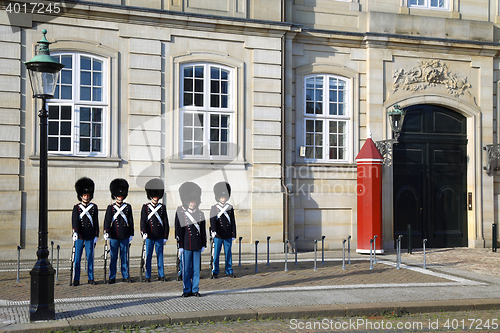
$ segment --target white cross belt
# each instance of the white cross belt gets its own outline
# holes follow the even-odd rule
[[[123,211],[126,207],[128,205],[124,204],[120,207],[118,207],[115,203],[114,207],[117,211],[115,213],[113,217],[113,221],[115,221],[117,219],[118,215],[121,215],[123,219],[124,219],[127,226],[128,226],[128,220],[126,216]]]
[[[158,213],[158,211],[161,207],[161,204],[158,204],[155,209],[151,204],[148,204],[148,206],[151,210],[151,212],[149,214],[147,219],[150,220],[153,215],[155,215],[158,220],[163,227],[163,223]]]
[[[89,210],[95,205],[93,204],[89,204],[86,208],[83,204],[79,204],[79,206],[82,210],[82,214],[81,212],[79,217],[81,221],[84,215],[86,215],[90,221],[90,222],[93,227],[93,220],[91,214],[90,216]]]

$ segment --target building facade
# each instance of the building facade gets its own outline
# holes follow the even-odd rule
[[[157,176],[165,181],[165,201],[173,227],[174,210],[180,203],[178,187],[187,180],[197,182],[203,189],[201,208],[207,213],[214,202],[213,184],[226,179],[232,186],[238,230],[244,252],[254,251],[256,239],[263,243],[270,235],[271,251],[282,252],[285,238],[302,250],[311,250],[315,240],[325,236],[325,249],[341,248],[343,239],[351,235],[355,246],[357,226],[356,156],[368,136],[375,141],[393,137],[386,114],[396,103],[408,111],[399,143],[395,145],[383,169],[383,248],[391,249],[399,233],[407,237],[406,226],[411,224],[414,244],[427,238],[431,247],[459,246],[482,247],[491,245],[493,223],[498,221],[498,180],[494,160],[489,160],[484,146],[498,143],[497,99],[499,3],[447,0],[379,0],[354,1],[310,0],[177,0],[159,1],[113,1],[44,2],[42,12],[26,2],[1,1],[0,138],[0,246],[2,259],[15,259],[17,246],[35,250],[38,230],[39,101],[33,100],[24,62],[32,58],[43,28],[48,30],[51,54],[64,64],[54,98],[49,101],[49,238],[68,252],[71,245],[71,208],[76,202],[74,181],[87,175],[96,182],[95,200],[103,218],[106,206],[111,202],[109,183],[118,176],[130,181],[128,201],[138,221],[141,205],[147,201],[143,184]],[[168,240],[166,253],[175,253],[175,240]],[[135,239],[131,251],[140,253],[140,240]],[[25,251],[27,257],[35,256],[35,251]]]

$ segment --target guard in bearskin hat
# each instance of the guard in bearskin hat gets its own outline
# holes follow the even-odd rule
[[[129,245],[134,235],[134,225],[131,205],[124,201],[128,194],[129,184],[125,179],[117,178],[110,183],[111,198],[115,200],[114,204],[108,205],[105,216],[104,225],[104,240],[110,240],[110,254],[111,254],[108,283],[111,284],[116,282],[118,251],[120,251],[120,257],[122,280],[124,282],[131,282],[127,257]]]
[[[88,275],[88,283],[94,285],[96,284],[94,280],[94,248],[99,235],[98,206],[92,202],[95,186],[94,182],[90,178],[84,177],[76,181],[75,186],[77,197],[80,202],[74,206],[72,214],[72,219],[73,239],[75,248],[74,267],[74,279],[73,286],[77,286],[80,284],[81,260],[83,252],[83,247],[85,247],[86,256],[88,265],[87,269]]]
[[[204,213],[198,207],[201,202],[201,188],[196,184],[192,182],[185,182],[179,189],[182,205],[177,208],[175,218],[175,230],[179,251],[181,253],[183,264],[183,270],[182,274],[183,282],[183,297],[195,296],[200,298],[199,288],[200,272],[201,254],[204,250],[207,244],[206,229],[206,223]]]
[[[213,267],[212,274],[214,278],[217,278],[219,274],[219,261],[222,245],[224,246],[225,260],[225,275],[231,277],[235,277],[232,266],[232,243],[236,237],[236,224],[233,207],[227,202],[231,194],[231,188],[229,183],[225,182],[220,182],[215,185],[213,189],[215,196],[216,204],[211,207],[210,218],[210,229],[214,244],[214,248]]]
[[[163,253],[164,245],[167,241],[169,233],[169,225],[166,206],[158,201],[164,196],[164,185],[161,179],[156,178],[148,181],[145,185],[146,194],[150,202],[143,205],[141,212],[141,221],[140,223],[142,236],[146,244],[146,267],[145,274],[146,282],[151,282],[151,266],[153,251],[153,247],[156,251],[158,270],[158,280],[165,281],[164,272]]]

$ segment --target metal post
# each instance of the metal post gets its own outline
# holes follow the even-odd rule
[[[241,267],[241,243],[242,237],[239,237],[239,265],[237,266]]]
[[[57,257],[56,274],[55,281],[58,282],[59,265],[59,259],[60,245],[57,245]]]
[[[258,258],[258,245],[259,241],[257,239],[255,242],[255,273],[258,273],[258,266],[257,262]]]
[[[53,263],[53,253],[54,241],[51,241],[51,261],[49,262]]]
[[[426,269],[426,245],[427,239],[424,239],[423,242],[423,268]]]
[[[285,251],[285,266],[284,271],[286,272],[288,271],[287,264],[287,257],[288,251]],[[288,248],[289,239],[288,241],[288,238],[285,242],[285,247]]]
[[[85,273],[87,273],[87,257],[86,248],[85,251]],[[128,255],[130,254],[127,254],[127,265],[129,264]],[[129,277],[130,275],[130,266],[129,268]],[[82,252],[83,254],[83,250],[82,248]]]
[[[344,239],[342,243],[343,245],[343,255],[342,266],[342,270],[343,270],[347,269],[345,267],[345,247],[346,239]]]
[[[404,236],[400,235],[399,234],[397,241],[397,265],[396,269],[400,269],[401,257],[401,238]]]
[[[324,240],[326,236],[322,236],[322,265],[324,265]]]
[[[317,271],[317,244],[318,240],[316,238],[314,241],[314,271]]]
[[[373,270],[372,252],[373,248],[374,239],[370,239],[370,270]]]
[[[298,253],[297,246],[297,240],[299,237],[300,236],[296,236],[295,239],[295,245],[294,243],[295,247],[295,265],[298,265],[297,256],[297,251]]]
[[[351,264],[350,255],[350,245],[351,235],[349,235],[347,241],[348,239],[348,262],[349,266]]]
[[[376,256],[376,240],[378,236],[379,235],[375,235],[374,238],[374,243],[373,247],[374,251],[374,259],[373,261],[375,265],[377,263]]]
[[[17,277],[16,282],[19,283],[20,283],[20,257],[21,247],[19,246],[17,246],[18,253],[17,268]]]
[[[267,266],[270,266],[269,255],[269,242],[271,237],[269,236],[267,236]]]
[[[408,254],[412,254],[412,231],[411,224],[409,224],[407,225],[408,241]]]
[[[498,224],[494,223],[492,225],[492,252],[497,252],[497,225]]]

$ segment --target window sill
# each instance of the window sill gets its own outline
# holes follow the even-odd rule
[[[215,170],[223,168],[227,170],[246,170],[249,164],[245,161],[241,161],[227,160],[228,161],[220,160],[211,160],[189,159],[172,159],[167,161],[170,165],[171,169],[200,169]]]
[[[48,167],[87,167],[118,168],[123,159],[116,157],[98,157],[70,156],[66,156],[48,155]],[[39,166],[40,162],[40,155],[33,155],[29,157],[32,166]]]
[[[297,162],[292,165],[295,167],[309,167],[313,169],[316,168],[320,168],[322,169],[327,168],[332,169],[336,168],[340,169],[357,168],[357,164],[355,163],[349,163],[345,162],[341,163],[326,163],[322,162],[322,163],[301,162]]]

